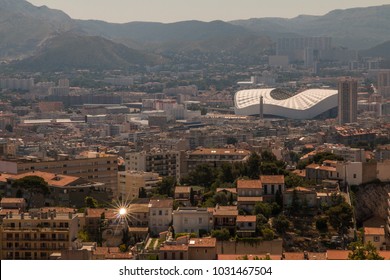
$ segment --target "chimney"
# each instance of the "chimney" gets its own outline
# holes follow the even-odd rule
[[[6,212],[6,216],[5,216],[7,220],[9,218],[9,214],[10,213]]]
[[[69,219],[72,219],[72,212],[70,212],[68,213]]]
[[[50,213],[50,219],[53,220],[54,218],[54,211],[50,211],[49,209]]]
[[[19,214],[21,215],[21,219],[23,220],[24,218],[24,213]]]
[[[9,218],[13,218],[13,213],[12,212],[13,211],[9,212]]]

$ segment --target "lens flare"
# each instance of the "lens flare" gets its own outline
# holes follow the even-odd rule
[[[122,216],[126,215],[127,213],[127,209],[123,207],[119,209],[119,215]]]

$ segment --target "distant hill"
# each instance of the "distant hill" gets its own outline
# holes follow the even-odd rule
[[[46,41],[45,45],[41,47],[37,54],[30,57],[14,63],[11,67],[31,71],[40,71],[44,72],[55,71],[60,71],[78,69],[96,69],[100,70],[111,69],[126,68],[135,65],[152,65],[161,62],[157,56],[149,55],[137,50],[131,49],[122,44],[115,43],[101,37],[93,36],[83,36],[71,33],[64,33]]]
[[[241,47],[245,47],[245,40],[251,41],[255,40],[263,47],[267,47],[270,42],[265,36],[261,36],[243,27],[220,21],[205,22],[197,21],[186,21],[168,24],[148,22],[133,22],[122,24],[116,24],[99,21],[83,21],[79,20],[77,23],[81,30],[88,34],[102,36],[111,40],[123,43],[134,48],[143,48],[160,51],[173,50],[180,51],[184,50],[217,51],[229,51],[237,49],[237,43],[241,40]]]
[[[37,7],[24,0],[0,0],[0,60],[19,59],[18,67],[25,66],[31,69],[41,65],[48,69],[57,69],[60,62],[67,68],[106,67],[110,68],[123,67],[134,64],[154,63],[160,61],[159,55],[165,55],[182,63],[214,60],[232,63],[251,62],[266,53],[271,53],[277,38],[297,36],[331,36],[335,46],[340,45],[353,49],[362,50],[371,48],[390,39],[390,5],[342,10],[335,10],[323,16],[313,16],[303,15],[292,19],[274,18],[265,18],[234,21],[230,22],[216,21],[209,22],[187,21],[166,24],[150,22],[134,22],[118,24],[92,20],[74,20],[61,11],[50,9],[46,7]]]
[[[366,50],[360,51],[360,53],[362,56],[369,57],[381,57],[387,60],[389,60],[390,58],[390,40],[389,40],[374,47]]]
[[[0,0],[0,58],[16,58],[25,57],[29,55],[44,41],[54,35],[62,32],[71,30],[76,27],[75,22],[67,15],[61,11],[50,9],[44,6],[39,8],[32,5],[24,0]]]
[[[312,16],[302,15],[292,19],[276,18],[264,18],[244,20],[232,21],[231,23],[244,27],[259,34],[269,35],[275,38],[281,37],[304,36],[328,36],[333,37],[334,44],[358,50],[370,48],[385,41],[390,40],[390,5],[377,6],[364,8],[355,8],[343,10],[334,10],[323,16]]]

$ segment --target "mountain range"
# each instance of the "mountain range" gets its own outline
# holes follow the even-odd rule
[[[40,67],[49,71],[62,68],[95,68],[108,69],[126,67],[133,65],[157,64],[167,60],[161,57],[168,53],[188,54],[195,51],[210,54],[220,54],[233,53],[239,56],[253,57],[270,51],[275,45],[276,39],[282,37],[317,36],[332,36],[334,45],[359,50],[372,48],[375,55],[375,46],[390,40],[390,5],[342,10],[334,10],[323,16],[302,15],[292,19],[274,18],[260,18],[227,22],[219,21],[206,22],[196,21],[186,21],[168,24],[151,22],[131,22],[123,24],[110,23],[94,20],[74,20],[62,11],[50,9],[45,6],[37,7],[24,0],[0,0],[0,60],[18,60],[16,68],[33,70]]]

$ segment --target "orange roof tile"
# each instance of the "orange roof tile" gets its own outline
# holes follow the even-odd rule
[[[256,222],[256,217],[255,215],[243,216],[245,215],[241,215],[237,216],[236,222]]]
[[[191,238],[189,242],[188,248],[198,247],[216,247],[216,238]]]
[[[247,257],[248,260],[263,259],[267,258],[267,255],[249,255],[231,254],[232,255],[226,254],[219,254],[217,258],[219,260],[242,260]],[[283,255],[268,255],[271,260],[281,260],[282,256]]]
[[[383,227],[364,227],[364,234],[367,235],[385,235],[385,231]]]
[[[164,244],[164,245],[160,247],[160,251],[188,251],[188,245],[183,244],[179,245],[172,245]]]
[[[187,186],[176,186],[175,189],[175,193],[190,193],[191,191],[191,187]]]
[[[262,188],[262,182],[259,180],[238,180],[237,183],[237,189],[257,189]]]
[[[284,176],[282,175],[262,175],[261,177],[260,175],[260,179],[262,183],[263,184],[284,184],[285,182]]]
[[[348,258],[349,253],[353,252],[349,250],[327,250],[326,255],[328,260],[347,260]]]
[[[167,199],[151,199],[149,205],[149,207],[158,208],[172,208],[173,206],[173,199],[169,198]]]

